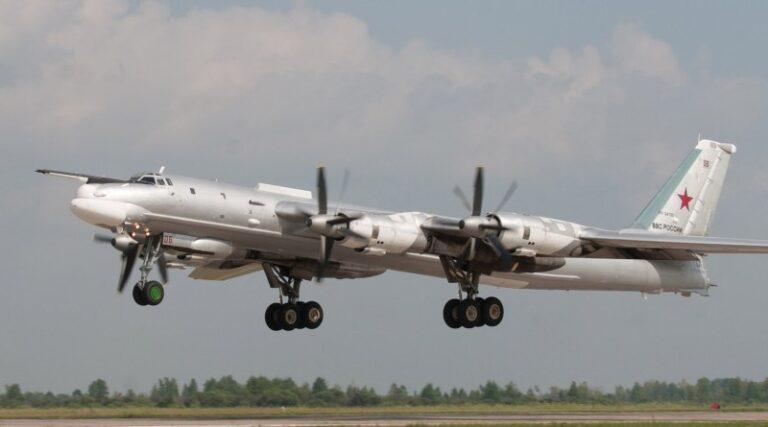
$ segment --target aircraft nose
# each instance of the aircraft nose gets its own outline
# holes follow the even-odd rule
[[[83,184],[78,188],[77,193],[77,198],[87,199],[94,197],[94,193],[97,192],[99,186],[94,184]]]
[[[124,203],[92,198],[75,198],[70,203],[70,208],[75,215],[84,221],[94,225],[113,227],[121,225],[126,221],[129,215],[135,210],[135,206]]]

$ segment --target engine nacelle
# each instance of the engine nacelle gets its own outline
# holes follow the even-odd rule
[[[552,256],[574,257],[582,254],[582,242],[578,237],[583,227],[579,224],[542,217],[516,214],[498,214],[494,216],[504,228],[499,237],[504,247],[512,251],[516,251],[521,255]]]
[[[349,229],[362,237],[348,237],[342,241],[342,245],[353,248],[372,255],[379,255],[383,253],[402,253],[408,251],[423,251],[426,247],[426,240],[419,226],[420,220],[415,213],[400,213],[388,215],[367,215],[349,223]]]
[[[111,240],[111,245],[116,249],[124,253],[129,247],[138,243],[137,241],[129,236],[124,234],[120,234]]]

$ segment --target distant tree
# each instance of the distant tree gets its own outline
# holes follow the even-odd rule
[[[485,385],[481,385],[480,388],[481,397],[484,402],[491,403],[497,403],[501,402],[502,395],[502,391],[496,382],[488,380]]]
[[[423,404],[431,405],[435,405],[440,404],[443,396],[439,388],[430,383],[429,383],[424,386],[419,394],[419,398]]]
[[[188,384],[184,385],[181,395],[181,402],[183,405],[188,407],[193,406],[199,406],[200,403],[198,386],[196,381],[193,377]]]
[[[103,405],[107,403],[109,398],[109,393],[108,388],[106,382],[102,379],[97,379],[90,384],[88,388],[88,396],[92,398],[96,402]]]
[[[21,391],[19,384],[5,385],[5,395],[0,399],[0,403],[2,403],[2,406],[11,407],[15,407],[20,405],[23,403],[24,397]]]
[[[519,390],[514,382],[509,382],[505,387],[502,393],[502,401],[505,403],[519,403],[525,400],[523,393]]]
[[[408,403],[410,399],[407,388],[403,385],[399,385],[393,382],[390,387],[388,392],[384,398],[384,401],[388,404],[396,405],[400,405]]]
[[[322,393],[327,391],[328,387],[327,383],[325,379],[321,377],[317,377],[313,383],[311,391],[314,394]]]
[[[348,386],[346,394],[346,404],[349,406],[372,406],[377,405],[382,401],[379,395],[371,388],[365,387],[359,388],[355,386]]]
[[[708,402],[711,398],[711,389],[710,391],[711,383],[708,378],[700,378],[697,382],[695,388],[695,393],[696,399],[700,402]]]
[[[166,377],[159,380],[157,384],[153,386],[150,395],[150,401],[159,407],[166,407],[178,404],[179,400],[179,388],[176,380],[171,378]]]

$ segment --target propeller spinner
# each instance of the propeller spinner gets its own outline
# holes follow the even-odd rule
[[[468,199],[459,186],[455,186],[453,191],[465,207],[470,211],[471,215],[459,221],[458,226],[462,233],[469,238],[460,258],[465,261],[473,260],[479,241],[486,243],[498,258],[503,266],[509,266],[512,262],[511,256],[499,239],[500,232],[506,229],[499,223],[498,219],[491,215],[482,215],[482,203],[484,187],[484,167],[477,167],[474,181],[472,203]],[[517,182],[512,182],[497,207],[492,213],[501,210],[509,200],[518,187]]]

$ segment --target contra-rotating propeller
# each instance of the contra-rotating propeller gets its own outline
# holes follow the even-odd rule
[[[359,214],[346,214],[338,212],[346,189],[350,173],[346,170],[343,178],[339,201],[334,214],[328,214],[327,186],[325,176],[325,168],[321,166],[317,168],[317,214],[306,213],[305,225],[311,231],[320,235],[320,244],[319,263],[316,273],[317,281],[322,282],[323,273],[329,261],[333,247],[335,241],[348,237],[365,238],[349,229],[349,224],[363,216]],[[345,224],[347,227],[338,227]]]
[[[453,192],[461,201],[464,206],[470,211],[471,215],[458,222],[458,229],[469,239],[460,258],[464,261],[472,260],[476,254],[478,240],[486,243],[500,260],[502,266],[509,266],[512,262],[511,256],[499,239],[499,233],[506,229],[494,215],[482,215],[482,203],[484,187],[484,167],[477,167],[473,189],[473,196],[471,204],[459,186],[455,186]],[[517,182],[512,182],[496,208],[491,213],[500,211],[504,207],[518,187]]]
[[[155,245],[153,253],[155,253],[157,258],[156,262],[158,267],[158,272],[163,283],[168,283],[168,276],[167,265],[162,246],[161,235],[152,237],[147,239],[142,243],[127,235],[122,234],[114,237],[107,235],[99,234],[95,234],[93,238],[94,242],[101,243],[107,243],[121,252],[121,266],[117,289],[119,293],[122,293],[129,279],[134,266],[139,255],[145,247],[145,245]]]

